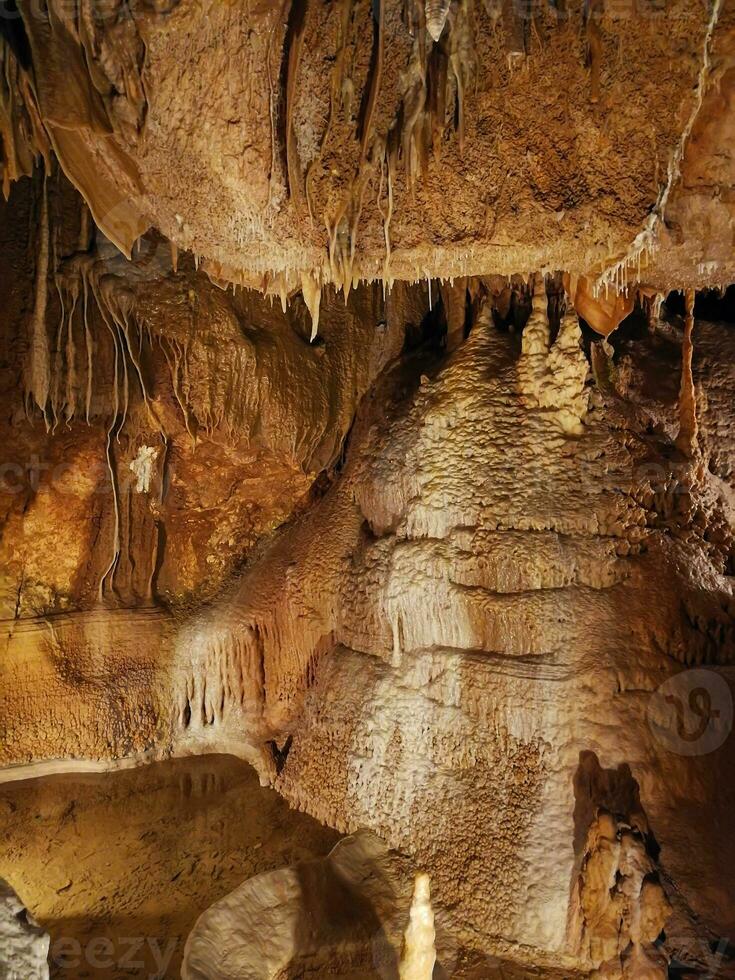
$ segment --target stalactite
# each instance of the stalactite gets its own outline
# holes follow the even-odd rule
[[[80,221],[78,241],[78,251],[83,253],[88,251],[90,247],[91,227],[91,217],[89,208],[82,197],[80,200]]]
[[[59,322],[57,327],[51,376],[50,399],[51,433],[55,432],[59,419],[59,404],[61,384],[64,373],[64,368],[62,352],[62,340],[66,323],[66,317],[63,297],[59,294],[61,308]]]
[[[385,296],[386,286],[389,290],[392,282],[390,275],[391,245],[390,228],[393,212],[393,179],[392,175],[394,163],[392,153],[387,152],[381,166],[381,175],[378,196],[378,208],[382,219],[385,245],[385,257],[382,275],[383,292]],[[381,201],[384,176],[387,184],[387,206],[384,211]]]
[[[317,153],[308,168],[305,180],[305,191],[309,215],[314,221],[313,198],[312,185],[333,128],[335,118],[342,99],[342,88],[344,77],[344,68],[350,19],[352,14],[352,0],[341,0],[340,7],[339,31],[335,61],[331,76],[330,87],[330,105],[327,123]]]
[[[74,414],[76,402],[76,388],[77,384],[76,369],[76,353],[74,339],[74,317],[79,295],[78,284],[76,284],[71,296],[71,306],[68,316],[67,325],[66,354],[66,378],[65,411],[66,421],[70,421]]]
[[[11,45],[5,36],[0,36],[0,172],[3,196],[7,200],[10,193],[10,184],[24,176],[31,176],[39,156],[43,159],[44,172],[50,175],[52,168],[51,153],[47,134],[39,111],[36,94],[31,76],[30,51],[22,52],[17,44]],[[17,11],[11,17],[11,21],[18,17]],[[2,16],[8,16],[9,10]]]
[[[90,421],[93,384],[93,369],[94,351],[92,338],[88,318],[89,286],[87,278],[82,275],[83,301],[83,317],[85,336],[85,346],[87,357],[87,373],[85,397],[85,418],[88,425]]]
[[[426,29],[434,42],[438,42],[444,29],[448,14],[451,0],[426,0],[425,9]]]
[[[342,288],[348,292],[351,285],[352,272],[350,263],[353,252],[350,241],[350,225],[346,213],[350,198],[345,198],[342,202],[333,223],[326,222],[326,226],[328,238],[328,255],[331,279],[336,289]]]
[[[374,121],[382,80],[384,53],[384,11],[386,0],[375,0],[376,9],[375,28],[376,35],[375,42],[375,51],[373,69],[370,74],[369,90],[365,114],[363,121],[361,145],[361,167],[363,166],[368,154],[370,140],[374,126]]]
[[[309,272],[302,272],[301,276],[302,290],[303,297],[309,311],[311,317],[312,325],[310,341],[313,342],[317,336],[318,332],[320,304],[321,296],[321,287],[317,279],[313,273]]]
[[[349,230],[348,253],[348,265],[345,270],[344,283],[345,303],[349,295],[350,288],[357,285],[357,280],[354,275],[354,267],[360,220],[363,207],[365,191],[369,177],[367,170],[361,166],[359,173],[351,189],[350,198],[350,207],[351,213]]]
[[[448,77],[448,59],[443,45],[434,45],[430,56],[428,69],[430,129],[429,138],[435,159],[439,160],[441,153],[441,144],[445,127]]]
[[[116,475],[116,469],[113,451],[113,439],[117,438],[119,443],[119,431],[125,420],[119,423],[120,409],[119,386],[119,339],[102,308],[98,296],[100,312],[111,336],[114,354],[113,383],[114,407],[112,417],[106,434],[106,461],[112,490],[114,517],[112,551],[112,557],[99,582],[98,593],[99,602],[103,602],[105,597],[105,583],[109,580],[110,591],[115,594],[114,576],[120,559],[121,549],[121,521],[119,491]]]
[[[565,288],[578,312],[594,330],[604,336],[609,336],[634,309],[635,292],[615,286],[607,286],[604,291],[596,295],[589,281],[586,277],[564,275]]]
[[[465,119],[465,93],[476,71],[475,37],[470,15],[468,0],[461,0],[450,33],[449,63],[456,82],[457,100],[457,130],[460,153],[464,153]]]
[[[660,312],[664,297],[663,293],[639,285],[637,289],[637,295],[638,301],[646,316],[649,331],[653,331],[660,317]]]
[[[420,155],[418,147],[418,141],[423,131],[423,120],[422,115],[426,102],[426,87],[424,66],[421,55],[421,46],[420,37],[416,37],[406,70],[402,76],[403,99],[402,104],[403,119],[400,134],[402,154],[406,173],[406,180],[412,195],[414,191]]]
[[[302,176],[294,125],[294,113],[296,101],[296,90],[306,19],[306,0],[292,0],[286,43],[288,47],[285,100],[285,138],[286,170],[289,193],[296,207],[300,207],[302,196],[301,188]]]
[[[602,38],[599,21],[603,11],[604,0],[588,0],[585,11],[585,22],[588,50],[588,59],[590,71],[590,102],[595,103],[599,102],[600,88],[600,79],[602,52]]]
[[[692,368],[695,291],[690,287],[685,293],[686,309],[682,347],[682,362],[679,401],[679,430],[676,440],[677,448],[688,457],[693,457],[698,452],[698,426],[696,404],[696,395]]]
[[[273,199],[273,186],[276,175],[276,165],[278,149],[277,126],[277,104],[278,92],[274,94],[273,71],[271,61],[273,45],[273,36],[282,23],[290,0],[282,0],[277,19],[269,25],[265,56],[266,72],[266,79],[268,91],[271,155],[267,207],[268,211],[272,209]]]
[[[48,282],[50,251],[48,192],[44,178],[42,193],[37,266],[36,271],[34,302],[31,323],[30,361],[25,386],[26,391],[43,413],[47,429],[50,427],[48,405],[51,383],[51,371],[46,316],[48,297]]]
[[[526,57],[526,21],[520,10],[524,10],[525,4],[516,5],[515,0],[503,0],[503,21],[505,32],[505,38],[506,54],[509,71]]]

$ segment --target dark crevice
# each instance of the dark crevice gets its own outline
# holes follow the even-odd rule
[[[271,752],[275,765],[277,775],[280,775],[284,768],[293,742],[293,736],[290,734],[280,748],[275,740],[271,740],[266,743]]]
[[[694,312],[695,318],[713,322],[735,323],[735,285],[731,285],[723,292],[717,289],[704,290],[696,293]],[[664,312],[666,316],[677,316],[684,317],[686,312],[684,291],[675,291],[668,294],[664,303]]]
[[[288,163],[288,116],[290,110],[288,96],[289,62],[292,56],[292,48],[298,43],[304,28],[307,4],[306,0],[291,0],[283,48],[279,79],[279,90],[280,94],[277,127],[278,146],[284,174],[288,183],[289,168]],[[289,193],[292,197],[295,189],[289,186]]]
[[[0,34],[7,42],[11,50],[21,66],[25,70],[30,70],[32,63],[32,57],[30,44],[23,21],[15,0],[0,0]]]

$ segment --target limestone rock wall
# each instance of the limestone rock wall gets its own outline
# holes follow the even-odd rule
[[[212,668],[237,656],[259,664],[250,696],[256,725],[271,747],[277,788],[294,803],[344,831],[368,825],[430,870],[438,901],[451,908],[466,941],[520,955],[520,944],[578,965],[570,943],[570,894],[597,811],[592,810],[575,849],[574,784],[583,753],[593,752],[604,767],[628,766],[646,813],[690,912],[711,917],[712,929],[728,931],[729,912],[685,879],[692,849],[702,854],[698,881],[734,858],[726,846],[691,823],[693,800],[705,801],[724,818],[731,807],[731,757],[725,748],[696,759],[676,754],[648,722],[649,702],[659,686],[686,666],[708,664],[726,690],[732,685],[730,562],[732,539],[726,517],[727,495],[698,462],[672,455],[671,442],[646,413],[615,391],[592,390],[580,435],[571,435],[554,403],[524,399],[525,358],[534,356],[513,337],[496,330],[485,307],[467,342],[441,366],[403,365],[383,380],[356,423],[345,474],[320,503],[208,615],[200,617],[179,636],[176,659],[193,665],[193,683],[229,700],[228,676]]]

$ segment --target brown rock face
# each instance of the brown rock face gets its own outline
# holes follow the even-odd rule
[[[410,279],[562,268],[596,277],[620,263],[623,277],[644,278],[659,288],[691,282],[718,284],[732,278],[732,191],[735,171],[728,130],[732,130],[733,14],[728,3],[644,2],[507,4],[472,0],[425,6],[417,0],[343,0],[325,5],[173,2],[52,3],[45,9],[23,0],[2,45],[7,78],[3,100],[4,170],[6,181],[31,170],[33,153],[55,154],[107,235],[128,253],[141,232],[153,225],[178,246],[204,258],[212,275],[279,292],[301,288],[303,280],[348,287],[362,278]]]
[[[35,4],[22,2],[0,25],[2,171],[0,371],[0,613],[5,629],[0,671],[0,779],[78,768],[119,768],[184,755],[227,752],[244,758],[290,804],[341,833],[372,832],[370,848],[430,882],[440,976],[586,977],[640,979],[726,969],[735,927],[733,695],[735,527],[735,346],[732,290],[701,291],[733,280],[733,4],[649,3],[336,2]],[[297,969],[295,949],[326,977],[354,961],[371,974],[370,901],[346,909],[332,955],[323,943],[334,895],[378,893],[370,872],[350,867],[352,892],[330,864],[323,895],[300,893],[298,920],[316,924],[294,944],[290,898],[273,904],[277,969]],[[224,899],[204,916],[207,970],[218,976],[217,949],[241,896],[268,917],[270,889],[297,888],[301,871],[289,869]],[[244,962],[256,962],[258,937],[237,946]],[[396,908],[397,894],[380,885],[379,908]]]

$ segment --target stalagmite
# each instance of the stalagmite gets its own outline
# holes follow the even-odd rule
[[[548,300],[543,276],[539,274],[535,278],[531,314],[523,332],[521,351],[518,369],[524,401],[531,407],[553,413],[563,431],[570,435],[580,435],[583,430],[583,421],[587,413],[589,393],[585,385],[588,372],[588,364],[580,345],[581,333],[577,316],[572,303],[568,301],[555,342],[550,345],[550,326],[548,316]]]
[[[431,901],[429,875],[425,873],[416,874],[409,923],[405,931],[404,946],[399,971],[400,980],[431,980],[436,959],[434,917]]]
[[[698,448],[698,430],[696,396],[692,367],[694,314],[694,289],[687,289],[685,293],[686,311],[682,344],[682,360],[679,399],[679,429],[676,441],[677,447],[688,457],[694,456]]]

